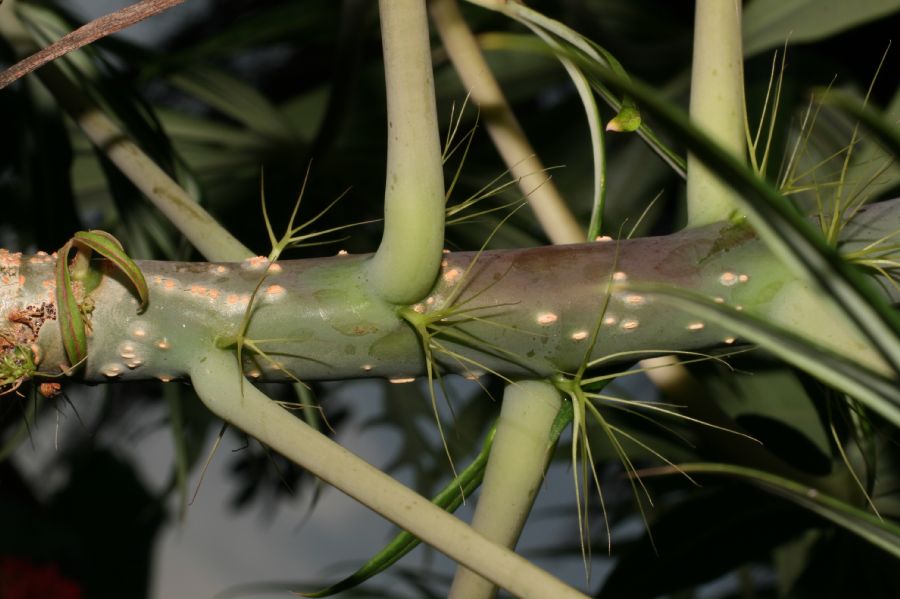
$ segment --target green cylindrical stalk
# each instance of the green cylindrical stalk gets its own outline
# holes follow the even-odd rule
[[[716,224],[665,237],[612,242],[476,253],[446,253],[439,280],[427,297],[403,313],[371,291],[366,274],[368,255],[281,262],[271,267],[254,299],[243,353],[246,373],[270,380],[287,379],[287,371],[301,379],[335,379],[375,376],[406,380],[426,372],[420,338],[404,318],[414,313],[434,335],[433,357],[445,370],[474,375],[492,370],[516,377],[541,378],[579,369],[597,322],[602,326],[592,358],[633,350],[677,350],[710,347],[729,341],[731,333],[651,298],[619,288],[618,284],[656,282],[686,287],[794,329],[824,345],[853,353],[876,370],[884,365],[834,303],[798,282],[747,228],[740,225]],[[80,375],[91,381],[186,377],[199,348],[214,342],[234,348],[253,293],[265,270],[265,260],[252,259],[239,263],[138,262],[150,287],[148,310],[140,314],[129,284],[110,271],[92,295],[88,360]],[[55,314],[53,255],[24,256],[0,252],[0,334],[25,346],[37,342],[45,372],[57,372],[64,361]],[[900,201],[871,206],[846,228],[848,252],[900,228]],[[612,295],[603,311],[612,282]]]
[[[506,386],[496,433],[472,524],[473,529],[495,543],[511,549],[515,547],[542,482],[549,458],[555,445],[550,439],[552,426],[561,406],[560,394],[555,387],[545,381],[520,381]],[[457,571],[449,595],[450,599],[477,599],[494,597],[497,586],[462,565]]]
[[[745,149],[743,66],[740,0],[697,0],[696,5],[690,107],[690,118],[723,147],[737,156],[743,156]],[[689,155],[687,180],[688,226],[700,226],[727,219],[735,212],[735,205],[732,199],[734,191],[692,155]]]
[[[437,120],[425,0],[381,0],[379,4],[385,67],[388,121],[388,137],[384,232],[380,246],[367,268],[369,280],[377,293],[388,302],[407,304],[420,300],[433,285],[440,262],[443,244],[445,203],[441,152]]]
[[[242,376],[230,353],[214,350],[196,355],[190,376],[199,397],[219,417],[264,442],[274,450],[294,461],[317,476],[441,551],[455,560],[471,568],[520,597],[585,599],[584,595],[506,549],[485,539],[462,522],[312,428],[248,383],[241,388],[235,380]]]

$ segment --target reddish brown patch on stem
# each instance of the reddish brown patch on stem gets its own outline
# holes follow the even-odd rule
[[[43,324],[48,320],[55,320],[57,315],[55,305],[49,302],[45,302],[38,305],[28,305],[23,308],[12,310],[7,316],[7,320],[14,325],[11,329],[12,337],[16,344],[30,344],[36,340]]]
[[[44,382],[39,385],[38,390],[40,394],[44,397],[50,399],[59,396],[62,392],[62,388],[60,383],[52,382]]]

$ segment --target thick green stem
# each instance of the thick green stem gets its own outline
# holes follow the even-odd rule
[[[55,64],[48,64],[35,73],[61,106],[75,122],[90,141],[114,163],[120,170],[185,236],[192,245],[208,259],[238,261],[250,254],[249,250],[225,229],[129,138],[126,132],[102,111],[78,86],[74,85]],[[11,6],[0,11],[0,33],[23,55],[36,51],[38,47],[17,18]]]
[[[741,5],[739,0],[697,0],[696,7],[690,107],[690,118],[711,137],[736,156],[743,156],[745,149],[743,78],[741,43]],[[735,192],[694,156],[689,154],[687,180],[688,226],[693,227],[729,219],[737,209],[733,199]]]
[[[495,437],[473,521],[472,528],[491,541],[508,548],[514,548],[530,512],[533,502],[542,483],[547,464],[555,444],[551,440],[551,429],[561,406],[561,398],[555,387],[544,381],[523,381],[506,386]],[[450,599],[476,599],[493,597],[496,592],[494,584],[467,568],[459,567],[449,594]]]
[[[189,375],[198,394],[208,408],[224,420],[255,437],[319,477],[444,553],[517,596],[540,598],[584,598],[582,594],[507,549],[484,538],[462,522],[312,428],[291,414],[246,381],[242,392],[236,381],[242,376],[231,353],[213,349],[195,360]]]
[[[429,5],[432,17],[443,44],[458,74],[484,118],[487,130],[497,150],[531,206],[544,231],[553,243],[558,244],[584,242],[584,232],[575,219],[527,138],[483,56],[475,38],[462,16],[456,0],[432,0]]]
[[[733,333],[647,296],[616,288],[620,284],[659,283],[689,288],[793,330],[883,373],[886,365],[835,304],[799,282],[748,228],[738,225],[716,224],[665,237],[605,243],[484,252],[464,277],[476,253],[447,253],[440,280],[425,300],[409,309],[434,324],[435,359],[448,371],[496,371],[519,378],[540,378],[578,370],[607,296],[611,271],[615,271],[612,292],[591,359],[629,351],[703,349],[729,340]],[[331,258],[281,262],[270,270],[255,299],[244,348],[245,369],[263,379],[286,379],[286,370],[303,380],[376,376],[404,379],[425,373],[420,340],[391,304],[373,294],[366,277],[367,256],[339,256]],[[265,260],[254,259],[239,263],[138,262],[150,288],[149,306],[141,315],[129,283],[108,275],[94,292],[89,357],[80,375],[91,381],[184,377],[201,344],[217,340],[225,346],[233,345],[253,292],[265,270]],[[30,342],[27,326],[9,320],[9,315],[28,306],[53,306],[53,257],[0,253],[7,283],[0,288],[0,334]],[[900,201],[870,206],[846,227],[846,251],[854,251],[899,228]],[[64,360],[56,322],[40,328],[38,340],[43,359],[41,369],[53,373]],[[623,361],[641,356],[622,355]]]
[[[387,301],[399,304],[413,303],[425,296],[434,283],[440,263],[443,244],[445,206],[442,161],[435,101],[429,36],[425,0],[381,0],[379,3],[385,68],[388,120],[388,137],[384,232],[380,246],[368,266],[368,277],[376,292]]]

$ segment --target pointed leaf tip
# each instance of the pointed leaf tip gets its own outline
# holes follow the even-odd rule
[[[642,121],[640,113],[637,108],[630,106],[623,106],[620,112],[612,119],[607,124],[606,131],[611,132],[633,132],[640,128]]]
[[[55,287],[57,306],[57,316],[60,328],[60,332],[65,352],[69,362],[73,367],[82,361],[87,355],[87,343],[85,327],[79,304],[75,296],[69,268],[68,256],[72,248],[72,241],[70,240],[59,250],[55,272]]]

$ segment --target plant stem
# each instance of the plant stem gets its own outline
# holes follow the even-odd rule
[[[742,157],[745,150],[743,80],[741,41],[741,6],[739,0],[697,0],[696,6],[690,106],[690,116],[694,123],[735,156]],[[688,213],[688,226],[692,227],[729,219],[737,210],[733,198],[736,192],[719,178],[692,153],[688,158],[687,191]]]
[[[811,292],[745,227],[716,224],[664,237],[605,243],[472,253],[447,253],[443,273],[428,300],[415,307],[425,317],[445,309],[449,297],[462,313],[438,323],[437,338],[443,348],[433,355],[445,371],[491,370],[517,378],[541,378],[577,369],[585,357],[587,334],[596,325],[599,307],[605,300],[610,269],[623,273],[628,285],[655,283],[686,287],[796,331],[873,370],[889,372],[880,357],[824,295]],[[339,256],[330,258],[280,262],[278,271],[270,271],[255,301],[246,339],[275,358],[270,360],[255,351],[245,352],[247,370],[259,369],[261,380],[285,380],[288,372],[303,380],[350,378],[371,376],[408,378],[425,372],[420,341],[392,305],[374,295],[364,276],[368,256]],[[140,316],[130,287],[110,276],[92,294],[94,304],[88,361],[80,374],[92,382],[182,377],[203,342],[236,336],[264,266],[253,260],[237,264],[138,262],[151,291],[148,307]],[[601,336],[589,359],[631,351],[700,349],[718,344],[735,333],[712,325],[690,329],[697,318],[628,291],[612,290]],[[14,284],[0,286],[0,316],[28,305],[41,306],[47,302],[47,286],[53,279],[54,260],[49,256],[24,257],[11,253],[4,259],[17,266],[4,272]],[[856,252],[895,230],[900,219],[900,201],[871,205],[845,228],[845,251]],[[43,326],[37,341],[43,354],[42,371],[50,374],[63,359],[58,326]],[[13,338],[12,323],[0,317],[0,332]],[[465,279],[461,277],[478,254],[478,264]],[[886,291],[897,298],[900,290],[887,284]],[[126,363],[140,358],[133,369]]]
[[[550,441],[550,431],[561,406],[560,396],[556,388],[544,381],[523,381],[510,384],[506,387],[496,433],[483,484],[472,523],[472,528],[493,542],[512,549],[518,540],[543,479],[549,457],[555,444]],[[448,598],[453,599],[476,599],[493,597],[496,592],[494,584],[465,567],[460,567],[457,571]]]
[[[201,400],[222,419],[248,433],[319,477],[444,553],[519,597],[584,598],[582,594],[507,549],[487,540],[462,522],[331,440],[292,415],[246,381],[242,391],[235,381],[241,374],[232,353],[215,350],[196,361],[191,371],[191,379]]]
[[[475,530],[503,546],[514,548],[530,512],[555,443],[549,441],[549,433],[560,407],[560,396],[555,387],[544,381],[524,381],[509,384],[506,388],[494,443],[472,524]],[[556,245],[584,242],[584,234],[527,138],[482,54],[477,41],[463,18],[456,0],[431,0],[430,11],[445,48],[457,72],[483,116],[492,141],[532,208],[539,223],[550,240]],[[459,565],[448,596],[452,599],[489,599],[496,594],[496,586],[467,568]],[[594,108],[592,91],[575,66],[563,58],[563,63],[576,85]],[[596,171],[603,176],[603,164]]]
[[[488,133],[512,176],[528,200],[542,228],[554,244],[576,243],[584,241],[584,234],[527,138],[482,54],[477,41],[463,18],[456,0],[432,0],[429,5],[432,19],[456,71],[483,115]]]
[[[388,137],[384,232],[380,246],[368,266],[369,280],[378,294],[388,302],[407,304],[420,300],[433,285],[440,264],[443,245],[445,203],[442,159],[437,120],[427,16],[424,0],[379,0],[385,69],[388,121]]]

